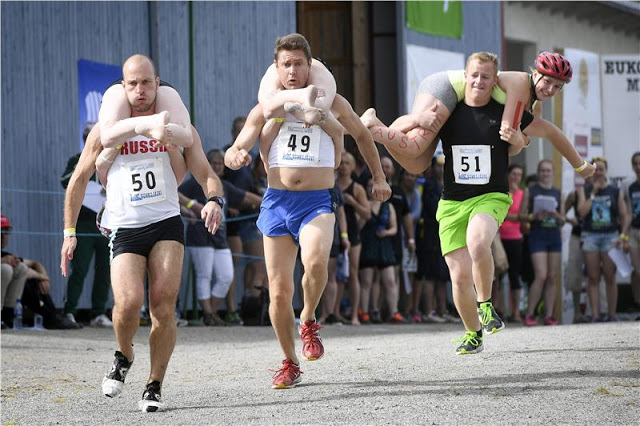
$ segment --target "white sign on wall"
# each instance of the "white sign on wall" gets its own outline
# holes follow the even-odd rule
[[[602,114],[600,89],[599,56],[595,53],[573,49],[565,49],[564,56],[570,61],[573,71],[572,81],[563,87],[563,131],[582,156],[587,159],[603,155],[602,122]],[[574,189],[572,182],[576,174],[570,164],[565,160],[563,164],[563,186],[562,191],[565,195]],[[583,184],[582,179],[578,176],[575,180],[575,184]]]
[[[602,86],[604,154],[609,164],[609,176],[614,177],[635,178],[631,166],[631,155],[635,152],[640,151],[640,55],[607,55],[601,57],[600,69]]]
[[[406,89],[405,93],[406,97],[406,108],[405,113],[409,113],[412,108],[413,102],[421,81],[426,77],[434,73],[442,71],[463,69],[465,59],[464,54],[460,53],[428,48],[420,46],[408,44],[406,47]]]

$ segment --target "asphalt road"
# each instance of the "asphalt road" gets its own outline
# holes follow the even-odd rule
[[[178,329],[178,342],[162,389],[166,410],[155,413],[139,413],[137,406],[149,371],[148,328],[142,327],[135,338],[136,359],[121,395],[113,400],[101,395],[101,380],[113,360],[115,340],[112,330],[86,328],[76,331],[2,331],[1,336],[1,424],[192,424],[312,424],[317,425],[332,424],[587,424],[638,425],[640,417],[640,321],[528,328],[512,325],[485,340],[484,353],[464,356],[455,356],[452,339],[462,335],[461,325],[437,325],[327,326],[321,331],[327,355],[317,362],[302,361],[303,381],[296,389],[272,390],[270,368],[276,368],[283,359],[271,327],[188,327]]]

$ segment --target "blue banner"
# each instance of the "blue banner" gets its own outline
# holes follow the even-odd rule
[[[121,67],[117,65],[111,65],[80,59],[78,63],[79,113],[79,150],[82,151],[84,145],[83,136],[84,129],[93,125],[98,121],[98,114],[103,94],[106,90],[109,84],[118,79],[122,79],[122,74]]]

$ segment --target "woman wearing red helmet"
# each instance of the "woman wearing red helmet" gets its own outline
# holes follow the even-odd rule
[[[543,101],[551,98],[557,94],[565,84],[570,82],[572,77],[572,67],[569,61],[560,54],[543,51],[536,57],[535,68],[531,73],[509,71],[500,73],[498,79],[498,85],[506,94],[505,112],[503,116],[503,122],[510,117],[514,117],[519,102],[523,102],[527,110],[537,117],[542,115],[542,103],[536,101]]]
[[[400,117],[387,128],[376,116],[374,108],[367,110],[361,118],[372,134],[375,141],[384,145],[387,149],[402,166],[413,173],[421,173],[428,165],[436,147],[433,143],[439,131],[451,114],[456,104],[464,99],[464,70],[435,73],[425,78],[420,84],[411,113]],[[502,118],[502,126],[514,127],[520,122],[523,110],[528,110],[540,118],[542,111],[541,101],[551,98],[571,79],[572,69],[568,60],[557,53],[542,52],[536,59],[536,69],[530,74],[526,72],[500,72],[492,97],[506,106]],[[562,144],[555,147],[566,155],[572,149]],[[593,173],[590,167],[583,167],[583,162],[578,168],[588,176]],[[557,141],[550,141],[556,146]]]

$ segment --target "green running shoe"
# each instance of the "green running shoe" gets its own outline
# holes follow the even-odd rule
[[[463,337],[462,337],[453,341],[460,344],[456,350],[457,355],[475,354],[481,352],[483,349],[483,337],[478,336],[476,331],[466,331]]]
[[[505,324],[498,315],[493,306],[491,302],[485,302],[481,303],[478,309],[478,314],[480,318],[481,323],[485,332],[490,335],[499,331],[505,328]]]

